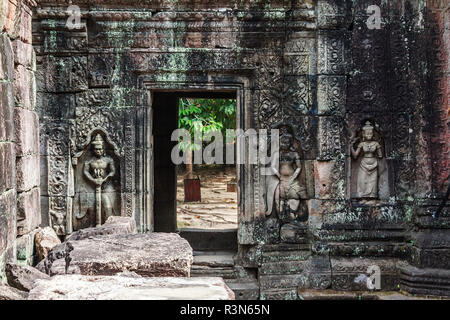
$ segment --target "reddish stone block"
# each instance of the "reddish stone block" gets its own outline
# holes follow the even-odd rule
[[[33,83],[34,79],[34,74],[32,71],[28,70],[22,65],[17,65],[15,72],[15,78],[14,82],[16,106],[18,106],[30,110],[34,107],[32,103],[34,93],[32,92],[34,87]]]
[[[11,42],[7,34],[3,33],[0,37],[0,50],[2,58],[2,72],[3,76],[2,78],[9,81],[13,81],[14,77],[14,54]]]
[[[30,11],[28,7],[22,5],[20,15],[19,17],[20,21],[18,24],[18,29],[17,31],[18,35],[23,42],[30,44],[32,43],[32,16]]]
[[[38,227],[41,223],[40,204],[40,193],[39,188],[35,188],[30,191],[21,193],[18,195],[17,208],[17,235],[21,236],[32,231]]]
[[[334,163],[331,161],[316,161],[314,166],[315,188],[315,193],[318,198],[323,199],[327,199],[331,198],[330,189],[333,182],[331,179],[331,172]]]
[[[16,166],[17,188],[18,192],[28,191],[35,187],[38,187],[40,184],[39,159],[39,155],[31,155],[17,158]]]
[[[37,154],[39,151],[39,123],[37,114],[34,112],[20,108],[15,108],[14,113],[14,121],[16,141],[16,152],[17,156],[23,156],[29,154]]]
[[[14,60],[15,64],[19,64],[27,68],[31,69],[33,64],[33,46],[20,40],[16,40],[12,42],[12,45],[14,53]]]
[[[9,0],[8,5],[5,22],[4,29],[11,37],[14,33],[14,24],[16,15],[17,5],[17,0]]]

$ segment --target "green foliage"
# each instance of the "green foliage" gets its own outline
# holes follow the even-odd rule
[[[225,138],[226,129],[236,129],[236,101],[232,99],[197,99],[181,98],[179,101],[179,128],[183,128],[189,131],[193,135],[194,131],[201,131],[203,135],[207,134],[211,132],[220,131]],[[187,142],[184,141],[180,143],[181,150],[185,150],[190,147],[193,150],[198,150],[202,146]]]

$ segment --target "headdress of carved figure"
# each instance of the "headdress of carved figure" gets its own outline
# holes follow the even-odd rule
[[[104,141],[103,137],[99,134],[97,134],[92,142],[94,152],[97,157],[100,157],[104,155]]]
[[[288,150],[293,148],[293,144],[292,146],[293,140],[293,136],[292,134],[286,126],[282,126],[279,130],[280,142],[280,148],[284,150]]]
[[[362,129],[363,133],[363,140],[372,140],[374,135],[373,133],[374,129],[374,128],[370,121],[366,121],[366,122]]]
[[[99,147],[103,148],[104,142],[104,140],[100,134],[97,134],[92,142],[92,144],[94,147],[95,148],[99,148]]]

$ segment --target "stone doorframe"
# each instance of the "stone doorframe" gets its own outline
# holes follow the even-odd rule
[[[153,173],[152,161],[153,157],[152,140],[151,134],[152,126],[151,120],[152,116],[153,92],[208,92],[215,93],[232,92],[236,94],[237,128],[245,130],[255,127],[255,117],[252,111],[248,78],[240,76],[215,76],[213,80],[177,80],[169,81],[165,80],[161,81],[155,80],[154,76],[149,77],[145,76],[139,80],[139,88],[149,91],[147,104],[148,106],[146,114],[143,120],[146,121],[144,136],[146,137],[146,151],[142,155],[142,159],[135,159],[143,164],[142,176],[136,178],[144,179],[144,191],[141,200],[143,204],[143,212],[147,212],[147,214],[136,214],[136,220],[140,220],[141,225],[149,231],[153,231],[154,214],[152,206],[153,202],[153,195],[151,191],[153,187],[151,177]],[[249,228],[253,221],[257,212],[256,207],[259,202],[257,183],[257,169],[255,165],[243,164],[236,166],[238,179],[237,183],[238,189],[238,242],[241,244],[248,244],[253,243],[252,234],[248,232]]]

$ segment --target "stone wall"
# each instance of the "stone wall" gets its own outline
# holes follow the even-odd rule
[[[0,75],[1,89],[0,114],[0,276],[2,276],[5,262],[19,260],[20,263],[33,264],[34,232],[41,222],[40,207],[39,146],[39,128],[38,117],[35,111],[35,54],[32,46],[31,31],[32,14],[31,9],[36,5],[33,1],[3,0],[0,6],[0,28],[1,32],[0,47]]]
[[[61,235],[72,233],[75,221],[93,214],[93,191],[79,169],[89,159],[95,137],[101,136],[108,156],[117,170],[117,180],[111,182],[110,192],[117,199],[113,205],[115,213],[134,217],[141,231],[152,230],[153,224],[151,171],[154,154],[151,141],[152,91],[234,91],[239,103],[239,128],[279,128],[290,142],[287,153],[291,165],[301,169],[296,186],[300,200],[286,211],[269,201],[278,178],[261,175],[260,166],[248,164],[239,167],[239,265],[257,270],[262,299],[296,298],[298,288],[349,290],[366,289],[365,283],[353,281],[374,265],[382,270],[382,290],[397,290],[401,282],[408,290],[428,277],[433,278],[427,292],[441,293],[442,270],[447,270],[450,251],[449,204],[445,202],[448,185],[448,65],[447,58],[448,10],[435,1],[416,0],[370,1],[366,0],[242,1],[114,1],[86,0],[72,1],[80,7],[79,24],[68,11],[64,0],[42,0],[36,11],[33,30],[37,55],[37,108],[41,119],[42,217]],[[354,149],[368,139],[377,154],[376,188],[365,194],[364,183],[370,180]],[[375,4],[381,9],[381,28],[368,29],[368,7]],[[419,275],[421,268],[436,269],[429,275]],[[438,231],[439,237],[429,236]]]

